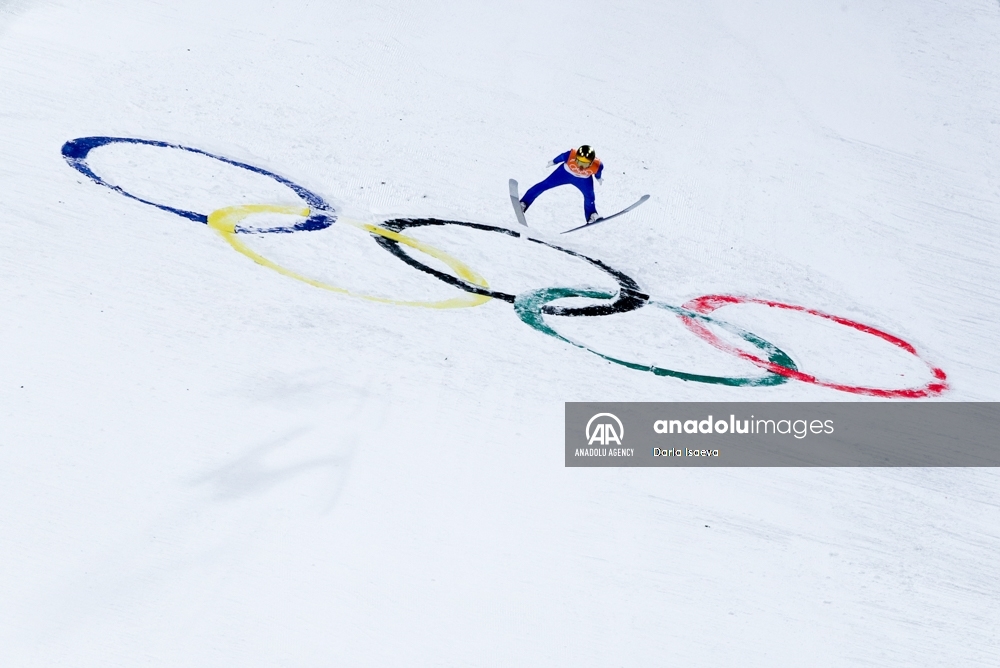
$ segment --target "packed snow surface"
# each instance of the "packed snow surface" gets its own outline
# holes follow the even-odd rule
[[[344,666],[357,665],[1000,666],[1000,476],[991,469],[565,469],[563,462],[564,401],[853,401],[879,398],[793,381],[769,387],[730,387],[681,381],[616,365],[525,325],[505,299],[479,299],[388,253],[392,241],[415,262],[512,296],[546,288],[620,289],[610,266],[659,302],[678,306],[705,295],[739,295],[806,307],[888,332],[913,346],[918,355],[830,319],[756,303],[727,306],[712,315],[775,343],[811,375],[852,387],[925,388],[940,368],[948,386],[918,401],[1000,401],[1000,5],[994,0],[561,2],[0,0],[0,581],[0,666]],[[560,334],[611,356],[704,374],[760,377],[762,369],[699,341],[670,310],[644,308],[610,316],[548,318]],[[564,237],[559,232],[584,222],[579,192],[567,187],[544,194],[527,213],[535,241],[502,233],[517,226],[507,193],[508,177],[527,187],[546,176],[545,161],[582,142],[592,144],[605,165],[598,210],[609,215],[649,192],[651,200],[624,217]],[[143,139],[95,147],[86,159],[92,175],[143,200],[202,217],[193,220],[101,186],[61,155],[66,141],[98,136]],[[324,199],[337,223],[292,233],[247,233],[303,223],[301,195],[270,173]],[[470,222],[406,229],[402,241],[370,227],[398,217]],[[202,220],[214,211],[260,206],[233,235]]]

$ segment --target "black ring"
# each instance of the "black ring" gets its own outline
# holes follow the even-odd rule
[[[542,311],[549,315],[574,316],[600,316],[633,311],[645,305],[649,298],[632,278],[598,260],[535,238],[528,238],[532,241],[586,261],[614,278],[619,284],[618,298],[611,303],[580,307],[545,306]],[[373,235],[376,242],[408,265],[433,276],[446,283],[471,293],[483,295],[511,303],[515,301],[516,295],[482,288],[422,263],[406,252],[398,242],[383,236]],[[413,219],[403,218],[383,222],[380,226],[397,233],[413,227],[455,225],[517,237],[517,233],[509,229],[469,222],[434,219]]]

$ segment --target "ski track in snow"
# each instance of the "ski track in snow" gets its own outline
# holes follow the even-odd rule
[[[623,217],[561,238],[558,232],[583,223],[579,193],[566,188],[544,193],[528,212],[532,234],[622,271],[654,298],[677,306],[703,295],[736,294],[807,306],[898,335],[949,375],[945,401],[997,401],[1000,243],[1000,6],[994,3],[717,1],[595,3],[244,3],[98,0],[90,3],[0,2],[0,302],[6,316],[0,345],[0,665],[485,665],[998,666],[1000,482],[994,469],[769,469],[565,470],[562,402],[589,400],[844,401],[859,397],[801,383],[749,388],[698,385],[625,369],[525,326],[502,299],[451,311],[393,307],[329,293],[253,263],[207,226],[126,198],[72,170],[59,153],[64,141],[87,136],[136,137],[190,146],[279,174],[330,201],[343,218],[370,224],[398,218],[438,218],[515,229],[505,180],[527,187],[544,176],[543,161],[573,145],[592,143],[607,167],[597,206],[615,212],[648,191],[651,200]],[[321,231],[245,236],[252,251],[316,280],[399,299],[448,301],[459,292],[385,253],[362,228],[338,224]],[[805,369],[853,383],[926,382],[926,367],[828,321],[751,306],[726,306],[718,315],[775,343]],[[93,164],[110,182],[202,212],[235,204],[298,204],[283,185],[174,153],[104,148]],[[474,228],[423,228],[406,232],[465,263],[498,290],[515,294],[546,287],[616,288],[616,281],[584,261],[540,244]],[[560,319],[560,333],[606,352],[717,373],[760,373],[699,341],[666,313],[644,309],[604,317]],[[413,250],[413,257],[444,272],[447,264]]]

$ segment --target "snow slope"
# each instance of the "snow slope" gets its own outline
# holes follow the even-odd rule
[[[998,268],[1000,193],[1000,5],[992,1],[646,2],[334,2],[48,0],[0,3],[0,300],[5,316],[0,339],[0,664],[13,666],[620,665],[996,666],[998,662],[1000,495],[996,470],[570,470],[563,468],[563,402],[578,400],[859,400],[867,397],[794,382],[758,388],[693,384],[615,366],[526,326],[502,299],[456,310],[393,306],[330,293],[254,263],[210,227],[119,195],[73,170],[60,153],[64,142],[86,136],[132,137],[189,146],[276,173],[327,199],[343,220],[321,231],[241,236],[254,251],[308,278],[388,299],[441,302],[466,294],[398,261],[356,225],[400,217],[431,217],[511,228],[506,179],[529,185],[544,176],[543,162],[578,143],[592,143],[607,166],[597,205],[607,214],[649,192],[652,200],[627,216],[564,238],[557,232],[583,222],[578,193],[554,191],[537,200],[528,217],[542,239],[621,270],[655,299],[674,306],[707,294],[740,294],[806,306],[878,327],[913,344],[924,362],[878,339],[808,315],[754,305],[727,307],[716,314],[777,344],[810,373],[846,384],[902,389],[931,382],[928,364],[945,370],[949,389],[929,400],[1000,400]],[[95,148],[89,164],[101,177],[151,201],[204,214],[233,205],[299,205],[291,191],[266,177],[193,153],[143,144]],[[608,274],[566,252],[498,233],[453,225],[406,232],[452,256],[506,294],[559,286],[617,288]],[[605,317],[557,318],[559,331],[614,355],[703,373],[760,376],[760,370],[699,342],[668,311],[646,308]],[[245,221],[259,227],[302,220],[274,215]]]

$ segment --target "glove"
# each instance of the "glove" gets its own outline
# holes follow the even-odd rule
[[[603,183],[603,181],[602,177],[595,177],[596,182],[600,185],[604,184]]]
[[[556,164],[555,162],[550,160],[545,165],[546,168],[554,166]]]

